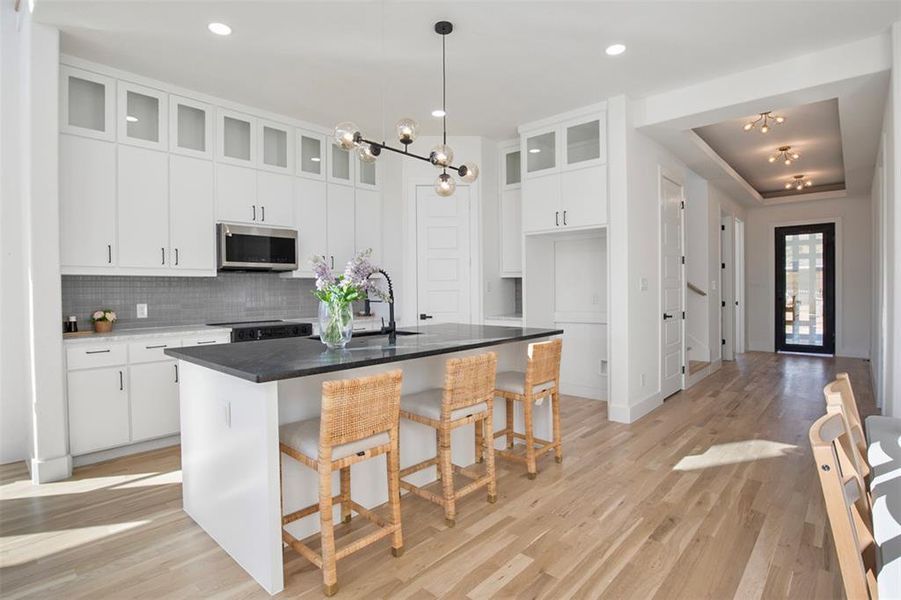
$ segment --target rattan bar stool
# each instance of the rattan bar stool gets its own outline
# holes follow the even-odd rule
[[[484,429],[487,421],[490,434],[493,415],[492,402],[495,388],[496,356],[492,351],[481,355],[451,359],[446,362],[444,389],[432,389],[402,397],[400,415],[404,418],[436,429],[437,447],[437,456],[400,470],[401,478],[435,465],[442,484],[442,495],[430,491],[401,480],[401,487],[425,499],[444,507],[446,525],[451,528],[455,525],[456,503],[459,498],[487,486],[489,503],[495,503],[497,495],[493,444],[489,443],[490,435],[485,435]],[[483,444],[486,466],[486,471],[483,476],[471,469],[453,465],[451,458],[451,434],[454,429],[471,424],[475,425],[477,441]],[[472,480],[460,489],[455,489],[453,479],[454,472]]]
[[[338,590],[336,561],[387,536],[392,535],[392,555],[401,556],[403,549],[400,508],[399,467],[399,408],[402,378],[402,370],[394,370],[387,373],[363,378],[322,382],[321,418],[288,423],[280,427],[280,461],[286,455],[319,473],[319,503],[282,516],[282,537],[284,542],[323,571],[323,592],[330,597]],[[387,454],[388,496],[391,518],[387,521],[351,500],[350,466],[382,454]],[[333,504],[340,504],[342,521],[348,524],[353,511],[373,522],[380,529],[336,550],[333,519]],[[321,552],[317,552],[295,538],[283,527],[287,524],[318,512],[320,520]],[[332,474],[335,470],[340,472],[340,495],[332,497]]]
[[[539,457],[554,450],[556,462],[561,463],[563,459],[560,425],[560,413],[559,378],[562,347],[562,340],[558,338],[544,342],[531,343],[528,347],[528,359],[525,373],[512,371],[498,373],[495,395],[506,400],[506,427],[493,433],[494,438],[505,437],[507,450],[497,450],[498,457],[526,464],[529,479],[535,479],[537,472],[536,462]],[[533,403],[539,403],[549,397],[552,404],[553,441],[536,438],[533,432]],[[516,401],[522,402],[525,433],[516,432],[514,428],[514,405]],[[513,452],[515,439],[525,440],[525,453],[521,455]]]

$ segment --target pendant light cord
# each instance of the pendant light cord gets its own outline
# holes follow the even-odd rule
[[[443,144],[447,145],[447,132],[446,123],[447,119],[446,114],[446,39],[447,35],[442,33],[442,112],[444,113],[442,117],[443,121]],[[446,168],[443,169],[443,173],[447,173]]]

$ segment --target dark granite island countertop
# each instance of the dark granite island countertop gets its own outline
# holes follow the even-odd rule
[[[403,328],[397,337],[396,345],[389,345],[385,335],[354,337],[344,350],[328,350],[320,341],[301,337],[197,347],[171,348],[164,351],[169,356],[256,383],[261,383],[407,360],[562,334],[564,330],[447,323]]]

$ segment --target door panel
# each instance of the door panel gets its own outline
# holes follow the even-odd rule
[[[312,270],[311,257],[328,255],[327,230],[327,214],[328,208],[326,182],[303,178],[295,178],[295,201],[296,223],[298,231],[298,272],[312,276]]]
[[[661,393],[664,398],[680,390],[682,386],[683,346],[682,340],[683,328],[682,312],[683,308],[683,284],[682,263],[683,247],[682,224],[682,205],[683,197],[682,186],[661,175],[661,296],[662,312],[661,345],[662,349],[661,372]]]
[[[327,231],[328,253],[327,258],[334,269],[339,272],[343,272],[346,264],[353,256],[355,247],[355,196],[353,187],[333,184],[328,184],[327,207],[328,213]]]
[[[132,442],[179,433],[179,408],[177,363],[173,360],[163,361],[129,366],[129,378],[131,389],[131,414]]]
[[[418,312],[423,323],[447,322],[470,323],[470,274],[469,189],[462,186],[458,187],[454,195],[449,197],[439,197],[431,186],[417,186],[417,236]]]
[[[71,371],[67,375],[68,398],[69,440],[71,454],[80,455],[93,451],[129,443],[129,418],[128,395],[125,384],[125,366],[108,368]]]
[[[210,161],[172,154],[169,158],[170,174],[170,246],[169,265],[176,269],[203,269],[215,274],[216,262],[216,251],[213,182],[213,165]]]
[[[168,206],[169,202],[168,163],[168,153],[120,144],[118,150],[118,213],[119,267],[165,268],[168,260],[167,251],[169,247],[169,225]]]

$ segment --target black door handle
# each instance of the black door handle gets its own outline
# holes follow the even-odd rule
[[[563,212],[563,225],[565,226],[567,225],[566,218],[567,212],[565,209]]]
[[[673,318],[673,315],[672,315],[665,313],[664,312],[663,317],[664,320]]]
[[[256,205],[252,205],[252,209],[253,213],[252,218],[253,221],[256,221]]]
[[[431,319],[434,317],[431,315],[429,315],[425,313],[420,313],[419,318],[420,316],[420,320],[424,320]]]
[[[261,212],[262,216],[261,219],[264,223],[265,221],[265,206],[261,206]]]
[[[555,214],[555,226],[559,226],[559,211],[556,211]]]
[[[179,249],[177,248],[175,248],[175,265],[178,266],[179,262]]]

